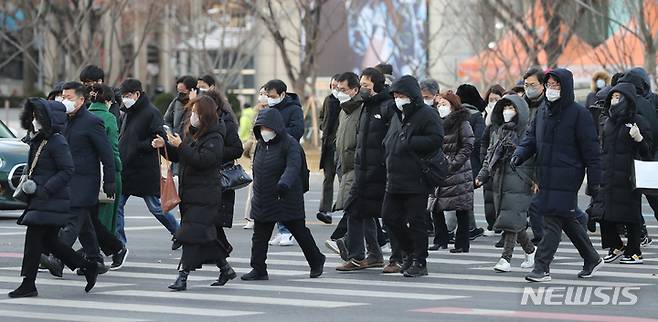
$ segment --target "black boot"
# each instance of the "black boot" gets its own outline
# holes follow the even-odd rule
[[[175,238],[175,236],[172,236],[172,244],[171,248],[172,250],[176,250],[182,247],[182,243]]]
[[[85,265],[83,266],[84,270],[84,275],[87,282],[87,284],[85,287],[85,292],[89,292],[95,286],[99,272],[98,271],[98,262],[94,261],[85,260]]]
[[[189,274],[189,271],[180,270],[179,273],[178,277],[174,283],[168,286],[168,288],[177,291],[181,291],[186,290],[187,283],[187,279]]]
[[[237,276],[236,272],[233,269],[227,262],[224,266],[220,267],[220,273],[218,278],[216,282],[212,283],[211,286],[223,286],[229,281],[236,278]]]
[[[38,293],[33,279],[24,278],[22,283],[17,289],[13,291],[8,293],[9,298],[33,297],[38,296]]]

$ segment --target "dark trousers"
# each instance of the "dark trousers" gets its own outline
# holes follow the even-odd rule
[[[455,237],[455,248],[460,249],[469,250],[470,246],[470,218],[469,218],[471,211],[465,210],[456,210],[457,226]],[[448,245],[448,231],[446,223],[444,211],[439,210],[434,213],[433,219],[434,218],[435,231],[434,244],[443,245]]]
[[[640,247],[642,231],[642,224],[638,223],[627,223],[623,224],[615,222],[605,221],[605,220],[600,223],[601,230],[602,246],[605,249],[609,248],[622,249],[624,244],[618,232],[617,227],[619,224],[626,226],[627,238],[628,238],[624,253],[624,256],[641,255],[641,251]]]
[[[345,236],[345,241],[348,251],[348,259],[362,260],[365,258],[364,253],[367,249],[367,258],[382,260],[383,256],[377,238],[377,225],[378,219],[371,217],[366,218],[358,215],[352,215],[348,217],[347,232]]]
[[[654,212],[654,217],[655,215],[656,220],[658,220],[658,196],[649,195],[645,195],[646,198],[650,206]]]
[[[47,252],[52,254],[72,270],[83,266],[84,259],[69,246],[63,243],[58,237],[59,228],[52,226],[28,226],[25,237],[24,253],[22,263],[21,275],[30,280],[34,281],[37,275],[40,258],[42,252]]]
[[[483,188],[485,218],[487,222],[487,230],[492,230],[496,220],[496,212],[494,207],[493,198],[493,192],[492,183],[486,183]]]
[[[336,165],[334,161],[333,152],[331,155],[326,157],[326,161],[324,162],[323,167],[324,178],[322,188],[322,193],[320,201],[319,210],[321,212],[331,212],[333,207],[333,195],[334,183],[336,175]]]
[[[384,197],[382,208],[382,212],[384,222],[391,236],[391,240],[396,239],[403,254],[408,256],[424,265],[428,256],[427,248],[428,246],[428,235],[427,230],[428,224],[425,211],[427,204],[428,194],[392,194],[387,192]]]
[[[389,233],[388,234],[388,238],[390,242],[391,252],[389,259],[390,262],[402,263],[403,261],[403,257],[401,248],[398,239],[392,234],[385,224],[384,227]]]
[[[103,259],[100,253],[98,240],[96,234],[94,225],[92,224],[91,213],[96,206],[91,207],[81,207],[71,208],[70,213],[71,214],[67,223],[60,231],[59,237],[63,244],[70,247],[75,243],[76,239],[79,239],[81,244],[88,259],[100,262]]]
[[[594,248],[583,225],[574,217],[550,216],[544,216],[544,236],[537,248],[535,258],[535,272],[550,272],[549,267],[558,248],[563,230],[578,251],[582,259],[584,259],[585,265],[590,265],[599,261],[600,257]]]
[[[106,226],[101,223],[99,219],[99,206],[97,206],[93,208],[92,207],[90,216],[91,222],[94,228],[100,250],[107,256],[113,255],[117,253],[123,249],[123,243],[117,238],[115,233],[108,230]]]
[[[533,234],[532,242],[537,246],[542,239],[544,235],[544,231],[543,227],[544,223],[543,215],[539,212],[537,210],[536,206],[532,202],[528,210],[529,220],[530,226],[532,230]]]
[[[268,271],[266,263],[268,247],[268,242],[271,237],[275,223],[273,222],[260,222],[255,220],[252,239],[251,255],[250,266],[260,274],[264,274]],[[289,221],[282,222],[289,230],[300,246],[308,263],[312,267],[320,261],[322,255],[316,244],[310,231],[305,225],[305,219]]]
[[[344,213],[336,227],[330,237],[331,240],[336,240],[342,238],[346,235],[347,231],[347,225],[348,217],[349,217],[348,213],[344,212]]]

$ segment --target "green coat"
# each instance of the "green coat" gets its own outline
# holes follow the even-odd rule
[[[99,204],[99,220],[106,228],[112,232],[116,232],[116,217],[118,206],[119,196],[121,196],[121,190],[122,184],[121,180],[122,164],[119,151],[118,142],[118,124],[115,116],[109,112],[108,107],[102,103],[92,103],[89,107],[89,111],[103,120],[106,132],[111,145],[115,162],[115,168],[117,172],[115,177],[116,189],[116,197],[114,203],[103,203]]]

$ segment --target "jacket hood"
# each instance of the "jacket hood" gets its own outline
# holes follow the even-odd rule
[[[599,102],[604,102],[606,99],[609,93],[612,88],[612,86],[606,86],[598,91],[595,96],[597,104]]]
[[[517,132],[524,131],[529,123],[529,109],[528,105],[525,100],[521,97],[517,95],[513,94],[506,95],[496,103],[493,110],[491,119],[493,124],[497,126],[504,124],[503,111],[505,106],[511,105],[515,107],[517,113],[517,117],[516,126]]]
[[[546,82],[551,76],[559,80],[560,86],[560,98],[554,102],[547,102],[551,105],[557,104],[561,106],[568,106],[574,103],[574,91],[573,76],[572,72],[566,69],[562,68],[556,68],[546,74]]]
[[[600,71],[593,74],[591,84],[591,90],[593,91],[597,91],[595,90],[599,89],[596,84],[597,80],[601,79],[605,81],[607,85],[608,84],[610,83],[611,77],[608,72],[602,71]]]
[[[606,97],[604,105],[606,111],[610,108],[610,101],[614,93],[617,92],[622,94],[624,100],[628,101],[627,108],[627,113],[625,114],[631,115],[635,114],[636,110],[636,89],[633,84],[627,83],[619,83],[611,88]]]
[[[637,93],[644,96],[646,89],[650,88],[650,81],[649,77],[646,72],[643,68],[636,67],[629,70],[618,80],[618,83],[629,83],[634,85]]]
[[[26,129],[31,129],[32,127],[33,114],[35,115],[37,120],[43,126],[43,132],[47,133],[48,136],[53,133],[59,133],[63,131],[67,121],[66,110],[65,106],[61,103],[56,101],[50,101],[40,98],[31,98],[26,101],[25,106],[20,118],[21,120],[21,126]]]
[[[274,130],[278,137],[286,136],[287,133],[283,119],[280,112],[273,108],[265,108],[258,113],[253,129],[255,137],[260,140],[262,137],[260,131],[261,125],[266,127]]]
[[[462,84],[457,88],[456,95],[460,97],[462,104],[469,104],[475,107],[478,111],[483,112],[487,104],[485,103],[476,87],[470,84]]]
[[[422,96],[419,83],[414,77],[409,75],[405,75],[393,83],[390,90],[391,93],[399,93],[404,95],[410,98],[412,102],[416,104],[423,103]]]

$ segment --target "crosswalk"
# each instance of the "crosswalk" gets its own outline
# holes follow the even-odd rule
[[[179,253],[173,253],[171,257],[161,262],[151,262],[141,258],[130,259],[121,270],[109,272],[99,277],[99,281],[92,293],[84,294],[84,279],[67,271],[62,279],[55,278],[46,273],[40,273],[37,283],[40,293],[38,298],[11,299],[0,297],[0,321],[65,321],[126,322],[176,320],[212,321],[222,317],[237,321],[268,320],[274,316],[283,317],[289,314],[300,314],[307,317],[307,321],[317,314],[319,321],[329,321],[332,314],[358,314],[372,310],[387,310],[392,303],[406,307],[406,312],[422,319],[435,319],[437,315],[446,319],[460,317],[466,321],[485,312],[502,312],[509,315],[510,310],[518,310],[521,295],[529,284],[522,277],[529,270],[518,268],[523,257],[519,246],[516,250],[511,273],[502,274],[493,272],[492,267],[500,256],[501,249],[492,247],[499,237],[483,237],[473,242],[470,254],[450,254],[446,251],[431,252],[428,263],[430,274],[426,277],[411,280],[398,274],[389,275],[381,274],[381,268],[355,272],[338,272],[333,268],[341,263],[339,256],[323,250],[327,257],[324,276],[315,280],[308,278],[309,268],[299,248],[271,248],[268,258],[269,281],[245,282],[235,279],[222,288],[209,286],[217,277],[217,268],[209,266],[190,275],[187,292],[170,292],[166,286],[175,279]],[[582,262],[573,246],[563,243],[551,268],[553,279],[547,286],[624,287],[652,288],[653,293],[658,282],[658,266],[649,261],[643,265],[623,266],[619,264],[607,264],[593,279],[576,279]],[[8,292],[21,281],[19,266],[0,267],[0,292]],[[250,271],[248,250],[228,259],[239,274]],[[478,304],[482,298],[496,299],[500,306],[483,308]],[[657,258],[657,246],[643,248],[646,258]]]

